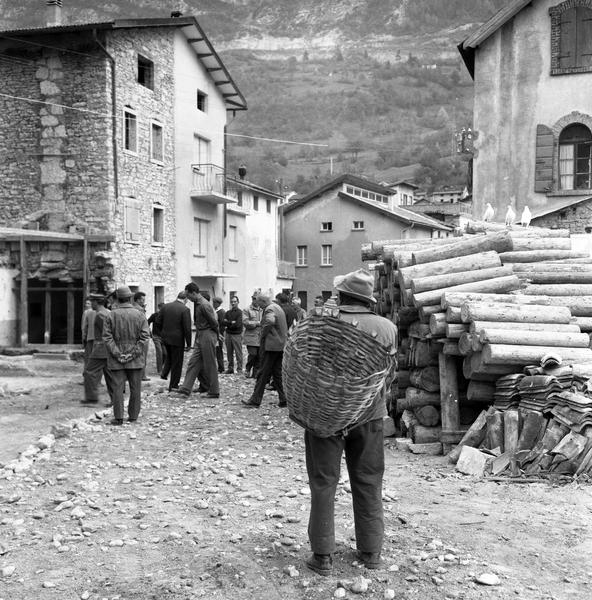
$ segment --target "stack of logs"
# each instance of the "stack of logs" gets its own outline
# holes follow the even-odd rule
[[[592,363],[589,336],[585,332],[592,331],[592,260],[588,254],[572,251],[568,230],[553,230],[534,227],[488,231],[474,223],[476,233],[454,238],[372,242],[362,247],[362,259],[377,261],[375,294],[379,313],[398,324],[400,337],[398,386],[391,401],[391,413],[415,444],[442,442],[446,453],[459,442],[466,428],[461,426],[461,410],[465,426],[474,420],[484,405],[492,404],[496,379],[503,375],[520,372],[525,365],[538,364],[547,354],[565,363]]]

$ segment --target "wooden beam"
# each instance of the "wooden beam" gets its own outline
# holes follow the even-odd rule
[[[71,286],[67,293],[67,344],[74,344],[75,311],[74,293]]]
[[[231,84],[231,81],[227,80],[223,80],[221,81],[216,81],[215,84],[216,86],[220,86],[228,84]]]
[[[458,431],[460,427],[459,394],[457,372],[457,365],[455,357],[446,355],[440,351],[438,358],[440,378],[440,395],[441,413],[442,431]],[[447,455],[452,449],[452,445],[448,443],[444,443],[444,451]]]
[[[187,38],[187,42],[190,43],[195,43],[199,42],[204,41],[204,38],[202,37],[198,38]]]
[[[207,70],[209,72],[211,72],[220,71],[224,69],[221,67],[208,67]]]
[[[25,239],[21,235],[20,242],[20,289],[19,320],[19,338],[18,343],[20,347],[25,347],[28,343],[28,273],[27,268],[26,245]]]
[[[46,282],[44,293],[44,332],[43,339],[45,344],[51,344],[51,308],[52,306],[50,288],[50,283]]]
[[[197,56],[200,59],[213,56],[215,55],[212,53],[198,53]]]
[[[236,92],[232,93],[224,93],[221,95],[225,98],[234,97],[232,96],[236,96],[240,95]]]

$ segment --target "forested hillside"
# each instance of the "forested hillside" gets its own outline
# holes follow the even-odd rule
[[[250,179],[275,190],[296,190],[303,194],[332,176],[346,171],[388,181],[413,177],[428,189],[440,184],[464,185],[466,166],[454,153],[454,132],[472,123],[472,82],[463,67],[455,46],[506,2],[502,0],[122,0],[116,3],[99,0],[63,0],[64,23],[134,17],[168,16],[172,9],[195,15],[216,47],[246,98],[250,109],[237,114],[228,127],[229,134],[282,139],[284,144],[229,135],[228,149],[229,167],[234,171],[241,162],[247,165]],[[7,29],[43,25],[46,3],[42,0],[22,0],[19,4],[0,0],[0,28]],[[285,142],[311,143],[316,145],[289,144]]]

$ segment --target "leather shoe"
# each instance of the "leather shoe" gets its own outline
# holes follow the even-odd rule
[[[123,419],[115,419],[115,418],[110,421],[110,424],[115,426],[119,426],[123,425]]]
[[[137,421],[137,419],[133,418],[128,418],[128,420],[127,418],[128,422],[132,423]]]
[[[366,568],[372,570],[379,569],[381,562],[380,553],[371,553],[358,551],[357,554],[358,560],[362,562]]]
[[[208,398],[219,398],[220,396],[220,394],[218,393],[214,393],[208,392],[206,396]]]
[[[333,568],[331,555],[313,554],[306,562],[306,566],[310,569],[322,576],[331,576]]]
[[[234,374],[234,370],[229,369],[224,372],[226,374]]]
[[[257,408],[261,405],[260,404],[252,401],[252,399],[250,399],[246,400],[242,399],[241,402],[243,406],[250,408]]]

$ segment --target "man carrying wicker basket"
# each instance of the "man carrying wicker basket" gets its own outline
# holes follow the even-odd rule
[[[361,269],[335,278],[334,286],[338,294],[338,308],[330,315],[310,316],[299,324],[288,342],[284,358],[284,382],[301,367],[307,370],[306,385],[311,384],[310,392],[285,386],[290,416],[305,427],[306,462],[311,494],[311,504],[308,532],[313,554],[306,565],[318,574],[326,576],[332,574],[332,556],[335,550],[334,501],[340,474],[341,457],[344,451],[350,479],[358,560],[369,569],[379,569],[384,532],[382,497],[382,482],[384,470],[383,419],[386,415],[386,392],[396,369],[394,356],[397,348],[397,328],[391,321],[375,314],[372,309],[375,301],[373,296],[374,278],[368,271]]]

